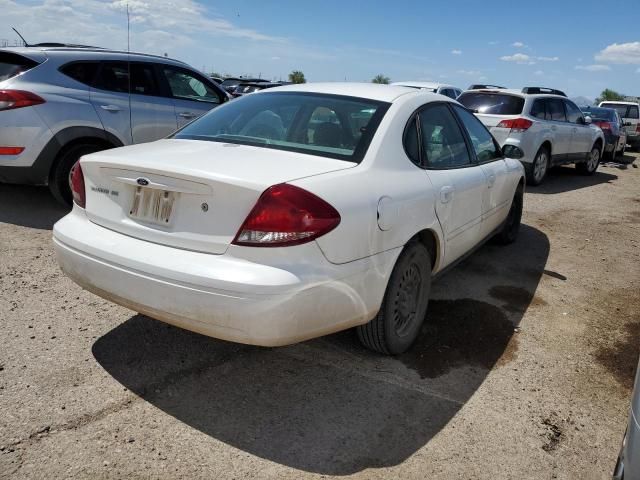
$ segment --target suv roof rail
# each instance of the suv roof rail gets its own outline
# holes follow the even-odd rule
[[[551,94],[566,97],[568,96],[562,91],[555,89],[548,88],[542,87],[526,87],[522,89],[522,93],[529,94]]]
[[[492,88],[493,89],[506,89],[506,87],[502,86],[493,85],[487,84],[471,84],[467,90],[484,89]]]
[[[31,44],[30,43],[29,47],[39,47],[62,48],[77,48],[98,49],[103,49],[102,47],[98,47],[85,45],[75,44],[70,44],[54,42],[41,42],[43,43]]]

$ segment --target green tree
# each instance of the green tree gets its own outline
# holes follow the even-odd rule
[[[595,99],[595,103],[598,104],[603,101],[620,101],[624,100],[624,95],[610,89],[606,89],[601,92],[599,97]]]
[[[389,77],[382,74],[377,74],[371,81],[372,83],[379,84],[389,84],[391,80],[390,79]]]
[[[294,83],[295,84],[299,84],[306,83],[306,79],[303,72],[301,71],[295,70],[290,73],[288,77],[290,82]]]

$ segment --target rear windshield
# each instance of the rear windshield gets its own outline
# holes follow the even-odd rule
[[[465,92],[457,98],[459,102],[469,109],[485,114],[512,115],[521,114],[524,106],[524,98],[507,94],[495,93],[473,92]]]
[[[224,87],[227,87],[237,85],[241,83],[241,80],[233,79],[226,79],[228,80],[224,80],[220,85]]]
[[[588,108],[583,108],[582,111],[585,115],[591,116],[594,119],[615,120],[615,110],[608,108],[595,108],[592,107]]]
[[[0,52],[0,82],[7,80],[36,66],[39,63],[19,55],[7,52]]]
[[[376,130],[389,105],[388,103],[359,98],[324,94],[291,92],[267,92],[243,97],[218,107],[174,134],[173,138],[201,140],[248,145],[303,153],[356,162],[361,161]]]
[[[617,104],[611,103],[604,103],[600,105],[602,107],[615,109],[622,118],[638,119],[638,106],[636,105]]]

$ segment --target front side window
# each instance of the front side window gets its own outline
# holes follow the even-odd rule
[[[265,92],[246,96],[215,109],[176,133],[173,138],[192,139],[241,144],[303,153],[356,162],[362,159],[381,119],[389,107],[388,103],[359,98],[324,94],[284,92],[270,93]]]
[[[546,106],[546,110],[547,114],[546,119],[556,121],[565,122],[567,121],[564,107],[563,103],[561,99],[553,98],[548,98],[545,100]]]
[[[211,103],[220,103],[220,99],[215,90],[202,80],[187,71],[181,69],[170,67],[163,67],[162,71],[168,83],[172,97],[188,100],[199,101]]]
[[[502,158],[502,154],[493,137],[483,124],[472,114],[466,110],[454,104],[455,111],[462,122],[468,134],[475,152],[478,162],[483,163]]]
[[[571,102],[565,100],[564,102],[566,110],[567,120],[571,123],[580,123],[580,119],[583,118],[582,113],[579,108]]]
[[[442,169],[463,167],[471,164],[471,159],[462,133],[452,113],[444,103],[427,107],[418,114],[420,125],[422,151],[427,168]]]

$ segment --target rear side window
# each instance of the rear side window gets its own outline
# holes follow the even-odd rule
[[[422,150],[426,161],[426,167],[434,169],[443,169],[463,167],[472,164],[464,137],[452,113],[444,103],[425,108],[419,113],[418,118],[420,126]]]
[[[546,108],[547,114],[546,119],[555,121],[566,122],[567,120],[563,103],[561,99],[553,98],[545,98]]]
[[[502,158],[502,154],[498,146],[489,132],[483,124],[472,114],[468,111],[454,104],[455,110],[467,131],[479,163],[489,162],[497,159]]]
[[[524,98],[519,96],[497,93],[473,92],[464,92],[457,100],[466,107],[479,113],[484,114],[513,115],[521,114],[524,106]]]
[[[75,62],[73,63],[67,64],[61,67],[60,70],[63,74],[79,82],[89,86],[95,86],[95,82],[99,66],[99,62]]]
[[[7,52],[0,52],[0,82],[7,80],[28,70],[38,65],[38,63],[23,56]]]
[[[96,84],[97,88],[114,92],[128,93],[129,89],[129,80],[128,69],[129,67],[126,62],[105,62],[102,65]]]
[[[542,99],[536,99],[533,103],[530,114],[531,116],[544,120],[545,118],[545,101]]]
[[[628,110],[628,118],[633,119],[639,119],[639,110],[638,106],[630,106]]]

